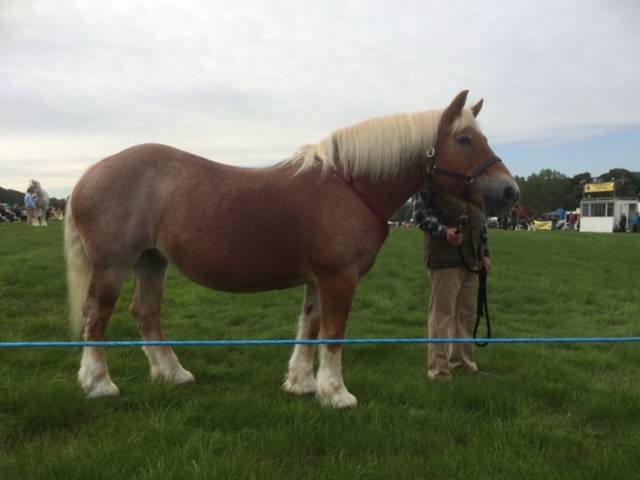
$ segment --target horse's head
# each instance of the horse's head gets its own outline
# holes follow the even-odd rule
[[[462,91],[443,112],[440,121],[435,147],[427,152],[428,170],[431,186],[436,190],[451,194],[479,207],[489,214],[508,209],[519,199],[519,188],[507,168],[491,149],[486,138],[479,129],[475,120],[482,107],[482,100],[470,108],[464,109],[468,91]]]

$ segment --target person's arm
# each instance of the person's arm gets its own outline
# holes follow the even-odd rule
[[[417,227],[433,236],[444,239],[446,239],[448,227],[440,222],[435,213],[431,192],[425,190],[414,195],[412,199],[413,205],[413,218]]]

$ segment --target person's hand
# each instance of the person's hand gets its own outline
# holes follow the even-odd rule
[[[446,237],[449,244],[453,246],[457,246],[461,245],[462,241],[463,238],[461,233],[456,230],[458,229],[452,228],[448,228]]]
[[[487,274],[490,273],[491,267],[491,261],[490,257],[483,257],[482,261],[482,265]]]

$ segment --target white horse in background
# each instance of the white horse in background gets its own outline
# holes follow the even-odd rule
[[[46,219],[46,213],[49,207],[49,197],[46,191],[43,190],[39,181],[31,179],[29,187],[27,191],[33,192],[36,207],[33,212],[32,226],[48,226]]]

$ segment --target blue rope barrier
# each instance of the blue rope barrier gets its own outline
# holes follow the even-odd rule
[[[133,347],[156,346],[187,347],[224,347],[247,346],[280,346],[303,345],[375,345],[398,344],[427,344],[450,343],[471,343],[479,341],[498,344],[545,344],[594,343],[640,343],[640,337],[561,337],[559,338],[495,338],[489,339],[457,338],[447,339],[407,338],[357,339],[350,339],[334,340],[330,339],[304,340],[291,339],[283,340],[185,340],[163,341],[106,341],[102,342],[86,341],[78,341],[74,342],[66,341],[20,342],[0,342],[0,349],[43,348],[111,347]]]

